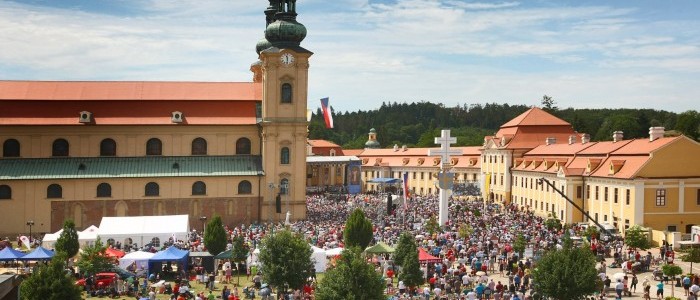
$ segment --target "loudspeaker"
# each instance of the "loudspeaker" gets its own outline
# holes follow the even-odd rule
[[[275,203],[276,213],[278,213],[278,214],[282,212],[282,203],[281,196],[279,193],[276,197]]]
[[[390,215],[393,213],[393,208],[394,208],[392,204],[392,195],[390,192],[387,196],[387,214]]]

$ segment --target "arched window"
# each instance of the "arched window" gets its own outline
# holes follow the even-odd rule
[[[0,185],[0,199],[11,199],[12,197],[12,193],[11,188],[7,185]]]
[[[206,185],[205,183],[201,181],[196,181],[192,186],[192,195],[206,195]]]
[[[251,142],[248,138],[242,137],[244,138],[239,138],[236,143],[236,154],[251,154]]]
[[[113,139],[109,138],[102,140],[100,144],[100,156],[116,156],[116,143]]]
[[[201,138],[197,138],[192,141],[192,145],[191,154],[194,155],[207,155],[207,143],[205,139]]]
[[[281,103],[292,103],[292,85],[289,83],[283,83],[281,87]]]
[[[47,187],[47,198],[62,198],[62,188],[60,185],[56,184],[52,184]]]
[[[3,156],[6,157],[19,157],[20,155],[20,143],[15,139],[7,139],[3,144]]]
[[[56,156],[61,157],[69,156],[69,144],[67,140],[63,139],[58,139],[53,142],[52,149],[52,156]]]
[[[250,182],[246,180],[242,181],[238,184],[238,194],[251,194],[252,192],[252,186]]]
[[[146,155],[150,156],[151,155],[162,155],[162,143],[159,139],[155,138],[152,138],[147,141],[146,146]]]
[[[288,193],[289,187],[289,181],[287,178],[283,178],[280,182],[280,194],[286,195]]]
[[[97,187],[97,197],[111,197],[111,185],[107,183],[100,183]]]
[[[157,183],[153,182],[150,182],[145,185],[145,196],[159,196],[159,186]]]
[[[288,147],[283,147],[281,148],[280,159],[280,163],[283,164],[289,164],[290,162],[290,151]]]

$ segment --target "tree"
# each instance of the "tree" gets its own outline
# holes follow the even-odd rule
[[[321,280],[315,293],[318,300],[334,300],[338,299],[349,300],[360,300],[385,299],[384,290],[385,286],[380,274],[375,271],[373,266],[367,263],[365,259],[362,255],[362,250],[356,247],[344,250],[336,266],[328,270],[325,275]]]
[[[262,265],[263,280],[272,286],[282,290],[288,288],[298,289],[302,288],[307,278],[313,274],[314,270],[314,265],[311,259],[312,250],[302,236],[293,233],[286,229],[266,236],[263,240],[261,244],[259,259]]]
[[[238,263],[245,261],[249,254],[249,250],[247,246],[244,241],[244,238],[240,236],[233,237],[232,244],[231,258],[237,265],[238,270]],[[241,278],[237,276],[238,282]]]
[[[355,209],[346,222],[343,237],[346,248],[356,246],[365,249],[370,243],[373,237],[373,230],[371,221],[365,217],[365,215],[363,211],[359,209]]]
[[[20,287],[21,300],[47,299],[50,300],[64,300],[81,299],[81,292],[78,286],[74,285],[74,280],[66,270],[65,272],[67,256],[64,252],[58,252],[48,264],[41,264],[36,271],[23,281]]]
[[[675,129],[685,135],[694,140],[698,138],[700,131],[700,115],[697,111],[689,110],[678,115]]]
[[[467,239],[473,234],[474,230],[470,225],[465,223],[465,224],[460,225],[458,232],[459,237],[463,239]]]
[[[396,265],[402,266],[405,258],[406,257],[417,251],[415,239],[412,235],[407,232],[403,232],[400,237],[394,252],[393,254],[393,258]]]
[[[513,249],[519,256],[521,258],[523,257],[523,253],[527,245],[527,242],[522,234],[518,234],[515,241],[513,245]]]
[[[75,223],[71,220],[66,220],[64,223],[63,230],[61,234],[57,240],[55,246],[56,251],[64,252],[68,258],[74,257],[78,253],[80,245],[79,246],[78,234],[75,228]]]
[[[427,222],[426,223],[425,228],[429,233],[431,236],[437,232],[441,232],[441,228],[435,217],[436,216],[431,216]]]
[[[204,244],[207,249],[207,251],[213,255],[217,255],[225,250],[227,242],[226,233],[223,226],[220,216],[215,215],[210,221],[207,225],[206,230],[204,234]]]
[[[682,261],[691,263],[690,268],[690,273],[693,273],[693,263],[700,263],[700,248],[696,248],[694,247],[685,252],[680,258]]]
[[[80,255],[80,259],[76,264],[83,275],[92,275],[109,269],[113,266],[112,259],[107,256],[105,252],[107,247],[102,242],[99,235],[94,243],[85,247]]]
[[[399,280],[403,280],[404,284],[412,289],[419,286],[424,283],[425,277],[424,279],[423,273],[420,269],[418,254],[418,251],[414,248],[412,253],[406,256],[402,265],[401,273],[399,275]]]
[[[677,265],[665,264],[662,266],[662,270],[665,275],[671,277],[673,280],[677,276],[683,273],[683,272],[680,266]],[[672,284],[671,292],[672,292],[671,296],[674,297],[674,284]]]
[[[545,226],[546,226],[548,230],[560,230],[562,227],[561,222],[560,220],[556,218],[556,216],[552,213],[549,218],[545,221]]]
[[[585,230],[583,234],[583,235],[587,237],[588,241],[592,240],[590,239],[598,238],[599,235],[597,226],[588,226]]]
[[[543,95],[541,102],[542,105],[544,109],[551,112],[557,110],[558,108],[555,101],[552,97],[545,95]]]
[[[625,235],[625,244],[629,247],[633,248],[637,248],[641,250],[648,250],[651,246],[650,242],[648,238],[644,233],[643,229],[639,225],[634,225],[626,230]]]
[[[561,250],[553,250],[545,253],[538,263],[533,272],[533,281],[536,285],[538,290],[543,296],[555,299],[567,300],[586,299],[586,296],[592,294],[597,291],[600,285],[600,281],[595,268],[595,258],[589,249],[577,247],[572,248],[565,248]]]

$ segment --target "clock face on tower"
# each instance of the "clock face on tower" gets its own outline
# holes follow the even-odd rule
[[[282,63],[286,66],[287,66],[291,65],[294,61],[294,56],[290,53],[283,53],[280,58]]]

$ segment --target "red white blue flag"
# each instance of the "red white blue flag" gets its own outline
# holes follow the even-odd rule
[[[326,126],[326,128],[333,128],[333,120],[330,107],[329,104],[329,98],[327,97],[321,99],[322,111],[324,118]]]

